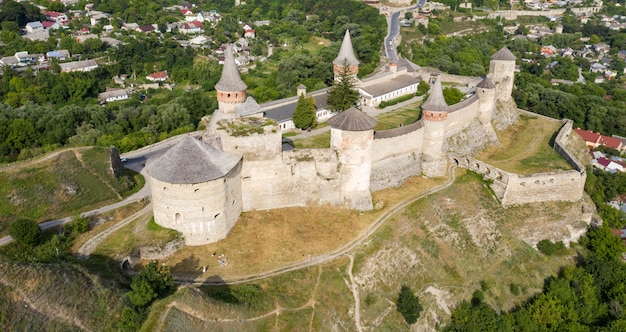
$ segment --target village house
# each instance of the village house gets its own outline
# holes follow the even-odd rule
[[[604,146],[610,148],[623,152],[624,148],[623,142],[619,138],[607,136],[591,131],[578,128],[573,130],[584,140],[586,144],[589,149],[595,149],[600,146]]]
[[[52,21],[42,21],[41,23],[45,30],[51,30],[49,29],[55,30],[61,28],[61,26],[59,23]]]
[[[81,60],[83,61],[78,61],[63,63],[59,64],[62,73],[65,72],[85,72],[90,71],[95,69],[99,66],[98,65],[95,61],[96,60]]]
[[[99,94],[98,97],[101,103],[113,102],[114,101],[125,100],[129,98],[130,94],[129,90],[125,89],[108,89],[108,90],[104,92]]]
[[[63,13],[52,11],[48,11],[45,15],[46,20],[55,22],[61,25],[65,25],[69,23],[69,20],[67,16]]]
[[[30,22],[26,24],[25,29],[27,33],[35,33],[39,32],[44,31],[44,26],[38,21],[34,21],[36,22]]]
[[[162,82],[166,81],[169,77],[167,71],[159,71],[146,76],[146,79],[152,82]]]
[[[46,56],[48,60],[55,58],[60,61],[64,61],[70,58],[70,52],[67,50],[53,50],[55,51],[50,51],[46,53]]]
[[[545,46],[542,46],[540,53],[542,55],[546,57],[552,57],[556,55],[558,51],[557,50],[553,45],[549,45]]]
[[[179,32],[185,34],[198,34],[204,32],[202,28],[203,26],[202,22],[196,21],[192,21],[194,22],[186,23],[182,24],[179,28]]]

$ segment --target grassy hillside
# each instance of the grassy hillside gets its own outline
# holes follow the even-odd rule
[[[32,219],[39,222],[68,216],[120,200],[134,189],[136,181],[144,181],[139,179],[129,171],[117,180],[109,169],[109,150],[105,148],[88,148],[64,151],[51,158],[39,162],[25,163],[19,167],[5,170],[0,173],[0,235],[6,234],[6,229],[11,221],[20,217]]]
[[[356,324],[376,330],[401,331],[410,329],[395,308],[394,302],[402,285],[408,285],[418,294],[425,309],[417,323],[417,330],[433,330],[448,317],[450,309],[460,300],[469,298],[475,289],[483,289],[485,300],[497,310],[508,310],[541,290],[545,278],[556,274],[560,266],[571,263],[576,252],[571,248],[565,256],[545,257],[528,244],[539,238],[562,239],[570,236],[570,227],[576,229],[585,228],[580,211],[582,203],[544,203],[502,208],[482,179],[473,173],[457,170],[457,180],[451,187],[412,204],[377,231],[371,238],[353,252],[330,263],[283,274],[251,284],[204,288],[185,288],[154,306],[143,328],[147,331],[220,330],[254,331],[259,330],[354,330]],[[511,294],[512,283],[522,290],[519,295]],[[359,316],[355,315],[356,300],[359,304]]]
[[[115,284],[101,280],[77,266],[66,264],[56,265],[46,264],[0,263],[0,330],[7,331],[107,331],[114,330],[124,304],[122,300],[124,291]]]

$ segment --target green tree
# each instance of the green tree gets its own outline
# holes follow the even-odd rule
[[[403,285],[400,290],[398,298],[396,303],[397,307],[397,311],[401,313],[405,320],[409,324],[414,324],[419,317],[423,309],[419,300],[419,299],[412,291],[407,285]]]
[[[607,259],[618,258],[624,250],[624,246],[619,237],[613,235],[608,227],[605,226],[589,231],[587,235],[587,241],[582,242],[586,242],[588,247],[598,258],[606,260]]]
[[[443,91],[444,98],[446,102],[448,105],[452,105],[457,103],[461,101],[464,96],[462,92],[459,89],[451,87],[452,88],[444,88]]]
[[[158,265],[158,261],[152,261],[136,276],[133,279],[131,285],[131,291],[127,293],[131,302],[138,307],[144,307],[150,304],[155,298],[167,295],[170,291],[173,285],[173,280],[169,271],[166,267]]]
[[[350,73],[350,69],[347,63],[344,64],[339,74],[338,79],[334,81],[333,86],[330,87],[328,91],[328,101],[331,111],[336,112],[342,112],[355,105],[359,98],[359,93],[356,87],[355,78]]]
[[[423,95],[429,91],[430,87],[428,83],[426,81],[422,80],[418,85],[417,90],[417,95]]]
[[[316,123],[316,113],[314,101],[311,96],[306,97],[300,94],[296,108],[293,114],[293,121],[295,126],[300,129],[303,129],[315,127]]]
[[[14,240],[23,245],[29,247],[35,246],[41,241],[42,237],[41,231],[39,227],[35,221],[28,219],[18,219],[11,224],[9,228],[9,234]]]

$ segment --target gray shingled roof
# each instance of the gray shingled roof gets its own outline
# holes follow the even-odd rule
[[[224,152],[204,142],[190,136],[189,135],[172,147],[156,160],[148,164],[147,171],[149,175],[161,181],[176,184],[189,184],[205,182],[223,177],[235,167],[242,157]]]
[[[343,66],[345,61],[348,65],[355,66],[359,65],[359,62],[355,55],[349,32],[349,30],[346,30],[341,46],[340,50],[338,55],[332,63],[339,66]]]
[[[367,86],[362,86],[361,89],[374,97],[374,98],[385,94],[408,86],[414,84],[419,84],[422,78],[417,78],[410,75],[401,75],[391,79],[378,83]]]
[[[495,84],[487,77],[485,77],[481,82],[476,85],[477,88],[480,88],[493,89],[495,88]]]
[[[221,77],[219,81],[215,86],[215,90],[223,92],[238,92],[246,90],[247,86],[241,79],[235,62],[231,45],[228,46],[225,52],[225,57],[224,64]]]
[[[373,129],[376,126],[377,122],[375,119],[367,115],[361,111],[353,107],[350,108],[332,117],[327,121],[329,125],[333,128],[339,129],[347,131],[364,131]]]
[[[273,119],[280,123],[288,120],[292,118],[293,114],[297,105],[298,100],[298,96],[284,99],[280,101],[286,102],[277,107],[272,107],[273,102],[271,103],[266,103],[260,106],[264,109],[265,114],[264,117]],[[307,96],[312,96],[315,102],[316,110],[325,109],[328,107],[328,101],[327,103],[328,95],[325,89],[321,93],[317,93],[320,91],[312,92],[311,94],[307,94]]]
[[[492,55],[491,59],[494,60],[500,60],[515,61],[516,59],[515,55],[513,55],[509,49],[506,46],[502,48],[499,51]]]
[[[445,101],[443,94],[441,83],[441,79],[437,79],[434,84],[431,88],[430,94],[428,100],[421,105],[422,109],[424,110],[438,112],[448,112],[449,107]]]
[[[238,116],[242,117],[264,112],[260,106],[253,97],[247,96],[246,100],[241,104],[235,106],[235,110]]]

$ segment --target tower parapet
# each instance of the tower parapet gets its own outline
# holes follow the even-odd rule
[[[349,76],[350,75],[356,78],[359,68],[359,62],[354,52],[349,31],[350,30],[346,30],[341,46],[338,56],[334,59],[333,64],[333,69],[335,80],[339,80],[339,75],[345,71],[344,67],[347,66]]]
[[[496,99],[503,101],[509,100],[511,97],[514,80],[514,74],[516,61],[516,57],[510,51],[507,47],[503,47],[491,57],[489,74],[493,83],[496,85]]]
[[[370,190],[370,180],[372,159],[373,129],[376,125],[377,121],[352,106],[347,110],[334,116],[327,121],[331,128],[331,147],[337,151],[340,165],[341,181],[341,198],[347,208],[364,211],[373,209],[372,200]]]

